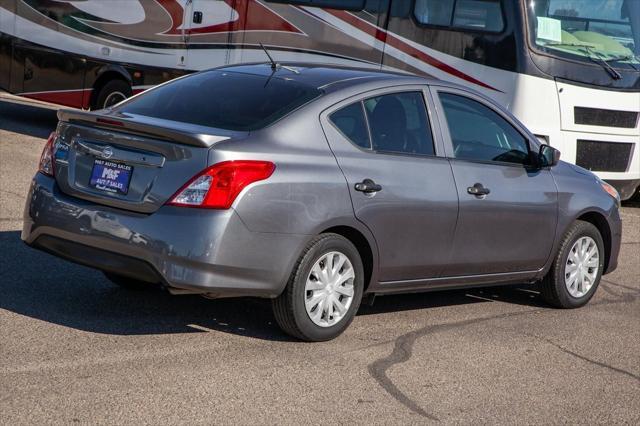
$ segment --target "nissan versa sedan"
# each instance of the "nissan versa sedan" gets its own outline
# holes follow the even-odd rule
[[[559,151],[540,142],[511,114],[482,95],[449,83],[387,72],[319,65],[274,63],[234,66],[201,72],[161,85],[111,108],[95,112],[60,110],[58,128],[47,141],[26,202],[22,239],[31,246],[103,271],[112,282],[127,287],[161,285],[174,294],[196,293],[214,297],[256,296],[271,299],[276,320],[284,331],[302,340],[321,341],[337,337],[352,321],[364,296],[478,286],[538,282],[545,301],[558,308],[577,308],[589,302],[603,275],[616,269],[621,237],[618,193],[585,169],[559,161]]]

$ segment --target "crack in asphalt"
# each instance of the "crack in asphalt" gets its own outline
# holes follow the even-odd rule
[[[438,417],[428,412],[401,390],[388,375],[389,369],[396,365],[404,363],[412,357],[414,344],[419,338],[436,333],[489,321],[547,311],[547,309],[534,309],[523,311],[511,312],[493,316],[476,318],[447,324],[430,325],[402,335],[395,339],[394,348],[390,354],[371,363],[368,367],[369,373],[388,394],[413,412],[434,421],[439,421]],[[640,297],[640,289],[627,286],[608,280],[602,279],[602,288],[615,299],[604,299],[591,305],[604,305],[608,304],[633,302]],[[524,334],[544,341],[565,353],[584,361],[630,377],[640,381],[640,376],[623,369],[591,359],[542,337]],[[617,293],[608,287],[612,285],[632,292]],[[370,346],[377,346],[385,343],[381,342]],[[551,313],[556,310],[548,309]]]
[[[0,189],[0,193],[3,193],[15,196],[16,197],[22,198],[26,198],[26,192],[25,194],[21,194],[11,191],[1,188]]]
[[[640,375],[637,375],[629,371],[595,360],[589,358],[583,355],[579,354],[556,343],[546,338],[541,337],[536,335],[530,335],[555,347],[561,351],[584,361],[591,364],[602,367],[621,374],[626,375],[640,382]]]
[[[603,305],[623,303],[631,303],[637,300],[640,296],[640,289],[627,286],[609,280],[601,279],[600,287],[607,293],[613,297],[612,299],[608,298],[594,302],[592,305]],[[614,291],[611,287],[616,287],[629,291],[627,292]]]
[[[390,379],[387,373],[390,368],[397,364],[403,363],[407,361],[411,358],[414,344],[417,339],[435,333],[488,321],[539,312],[539,309],[505,313],[493,316],[476,318],[447,324],[442,324],[430,325],[414,331],[407,333],[396,338],[393,351],[388,356],[379,359],[375,361],[368,366],[368,370],[370,374],[388,394],[415,413],[435,421],[439,421],[439,418],[423,409],[420,405],[399,389],[397,385]]]

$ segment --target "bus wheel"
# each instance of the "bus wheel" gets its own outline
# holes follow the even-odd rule
[[[95,98],[95,103],[93,106],[94,110],[106,108],[110,107],[124,100],[132,95],[132,89],[128,83],[119,79],[108,81],[100,90]]]

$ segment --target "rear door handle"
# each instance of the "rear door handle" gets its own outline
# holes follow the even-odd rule
[[[477,183],[472,186],[467,188],[468,193],[478,197],[485,196],[489,194],[491,192],[490,189],[486,188],[480,183]]]
[[[373,180],[369,179],[365,179],[361,182],[355,184],[354,188],[356,191],[363,192],[366,194],[370,194],[378,192],[382,190],[382,186],[378,184],[376,184]]]

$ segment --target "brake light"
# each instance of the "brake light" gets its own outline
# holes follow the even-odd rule
[[[109,125],[118,126],[122,127],[124,124],[122,121],[114,120],[103,118],[97,118],[96,121],[96,123]]]
[[[55,172],[54,167],[54,148],[56,137],[56,133],[52,132],[49,137],[43,149],[40,159],[38,171],[48,176],[53,177]]]
[[[271,162],[261,161],[240,160],[223,162],[213,165],[194,177],[177,192],[167,204],[177,206],[195,207],[217,209],[229,209],[238,195],[245,187],[253,183],[270,177],[275,169],[275,165]]]

